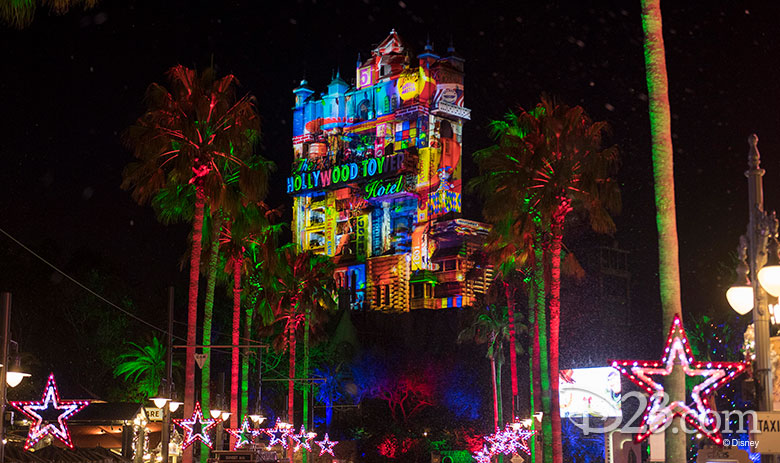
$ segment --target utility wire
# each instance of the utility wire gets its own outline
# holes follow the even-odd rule
[[[68,274],[41,256],[11,235],[0,227],[0,232],[28,252],[53,269],[80,287],[110,306],[120,311],[135,320],[147,326],[164,334],[168,334],[167,330],[161,328],[131,313],[97,293]],[[172,333],[173,338],[186,342],[185,338],[176,335]],[[212,351],[223,353],[228,353],[230,352],[214,348]],[[244,352],[240,352],[241,357],[245,355]],[[177,323],[184,324],[184,323],[174,320]]]
[[[144,320],[119,306],[97,293],[68,274],[41,256],[18,240],[0,227],[0,232],[44,263],[77,285],[102,301],[120,311],[133,319],[142,323],[166,335],[168,331]]]

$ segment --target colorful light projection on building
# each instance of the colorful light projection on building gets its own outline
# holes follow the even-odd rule
[[[294,199],[292,231],[295,241],[303,248],[333,257],[343,281],[359,281],[362,288],[339,292],[350,297],[350,306],[354,308],[380,308],[384,310],[409,310],[413,305],[417,308],[461,307],[473,299],[472,288],[463,278],[465,272],[438,272],[431,256],[447,246],[458,246],[471,236],[431,237],[434,222],[455,220],[461,212],[461,152],[463,123],[471,117],[463,102],[463,61],[450,48],[446,57],[437,56],[430,45],[413,61],[397,33],[393,32],[372,51],[370,57],[356,64],[354,85],[347,84],[337,73],[323,94],[316,94],[304,80],[294,91],[293,138],[294,168],[286,182],[286,190]],[[412,289],[412,275],[421,272],[430,272],[422,292]],[[441,286],[434,295],[433,288],[440,282],[449,283]],[[424,295],[412,304],[413,293]]]
[[[308,169],[318,163],[305,161],[301,163],[299,172],[287,178],[287,193],[292,194],[313,190],[342,187],[351,182],[355,182],[393,174],[401,170],[404,164],[404,154],[362,159],[358,161],[334,165],[330,167],[318,169]]]

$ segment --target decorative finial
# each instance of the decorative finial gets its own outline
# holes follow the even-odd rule
[[[750,169],[760,169],[760,154],[757,147],[758,140],[758,136],[754,133],[748,137],[748,143],[750,147],[748,155],[748,165]]]
[[[362,66],[362,62],[360,53],[358,51],[357,60],[357,66],[355,67],[360,68]]]
[[[447,51],[448,53],[453,54],[455,51],[453,37],[451,34],[449,40],[449,45]]]

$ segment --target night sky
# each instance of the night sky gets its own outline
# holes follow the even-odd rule
[[[317,91],[323,91],[335,71],[350,82],[359,52],[363,58],[394,28],[416,56],[429,36],[437,52],[444,53],[450,41],[466,62],[465,105],[472,109],[472,120],[464,129],[464,180],[476,174],[469,154],[490,144],[486,125],[516,105],[532,106],[544,90],[570,104],[583,106],[595,120],[608,120],[623,159],[619,177],[623,190],[624,210],[618,219],[617,243],[631,252],[633,305],[651,325],[661,327],[649,131],[639,1],[613,2],[585,8],[586,1],[547,7],[540,2],[465,1],[461,2],[380,1],[121,1],[103,0],[97,8],[56,17],[40,10],[32,26],[20,31],[0,26],[3,76],[0,80],[0,115],[4,134],[0,149],[0,227],[59,265],[66,266],[78,255],[89,255],[110,264],[126,283],[126,290],[153,322],[162,325],[165,286],[174,281],[183,295],[186,276],[179,266],[189,227],[159,225],[150,206],[138,206],[120,186],[122,168],[132,159],[119,134],[142,113],[144,91],[151,82],[164,82],[164,71],[178,63],[203,69],[213,61],[220,74],[235,73],[246,92],[256,94],[263,123],[263,154],[279,165],[268,202],[290,206],[282,185],[290,167],[292,90],[304,76]],[[684,312],[726,316],[730,311],[723,292],[733,279],[731,256],[747,221],[746,136],[756,131],[765,169],[767,207],[780,207],[780,89],[775,78],[780,65],[780,9],[743,2],[664,2],[663,7],[674,136],[676,184]],[[56,292],[65,283],[41,265],[40,271],[24,278],[41,292]],[[479,204],[473,196],[464,201],[465,216],[479,220]],[[44,316],[58,307],[30,307],[17,297],[15,305]],[[9,260],[0,263],[6,276],[17,263]],[[17,247],[0,235],[0,248]],[[0,286],[24,294],[6,280]]]

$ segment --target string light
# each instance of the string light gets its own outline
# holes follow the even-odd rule
[[[670,328],[661,362],[633,360],[613,361],[610,364],[651,397],[642,420],[642,432],[635,436],[636,443],[643,441],[656,431],[663,427],[666,422],[675,416],[679,416],[716,444],[722,444],[722,437],[707,397],[746,370],[746,364],[742,362],[698,362],[694,360],[687,337],[679,315],[676,315]],[[665,391],[663,386],[649,377],[653,375],[667,376],[673,371],[675,360],[679,361],[686,375],[692,377],[702,377],[706,379],[692,388],[691,394],[692,404],[681,401],[674,401],[663,407]]]
[[[520,450],[529,456],[531,452],[527,441],[536,434],[536,430],[526,429],[519,423],[506,424],[504,430],[497,430],[492,434],[484,436],[484,440],[488,443],[481,450],[472,455],[478,463],[488,463],[493,456],[501,454],[511,455],[518,454]]]
[[[185,449],[198,439],[211,449],[212,443],[209,433],[210,430],[223,420],[219,418],[214,418],[204,419],[201,409],[200,403],[196,402],[192,415],[189,419],[174,419],[175,424],[181,427],[185,433],[181,449]]]
[[[59,440],[70,448],[74,448],[67,424],[67,420],[90,404],[90,401],[82,400],[74,400],[64,401],[60,399],[53,372],[48,377],[47,383],[40,401],[13,401],[9,403],[33,421],[31,425],[23,449],[28,450],[36,445],[43,437],[50,435]],[[55,419],[48,418],[55,413],[58,415]]]
[[[328,433],[326,433],[323,440],[314,442],[320,447],[320,451],[319,455],[322,456],[325,452],[333,456],[334,456],[333,448],[338,444],[338,441],[330,441]]]
[[[247,445],[251,445],[256,437],[262,433],[262,431],[253,429],[248,415],[245,415],[242,425],[238,428],[230,428],[225,430],[235,438],[233,450],[237,450],[242,447]]]
[[[274,445],[280,444],[284,449],[288,448],[287,437],[291,434],[290,426],[282,423],[280,418],[277,418],[275,425],[273,428],[264,429],[263,432],[269,436],[270,440],[269,444],[266,449],[270,450]]]
[[[306,431],[304,426],[302,424],[299,434],[291,434],[290,437],[296,443],[292,451],[297,452],[302,448],[306,449],[307,451],[311,452],[311,440],[316,437],[316,433],[310,433]]]

